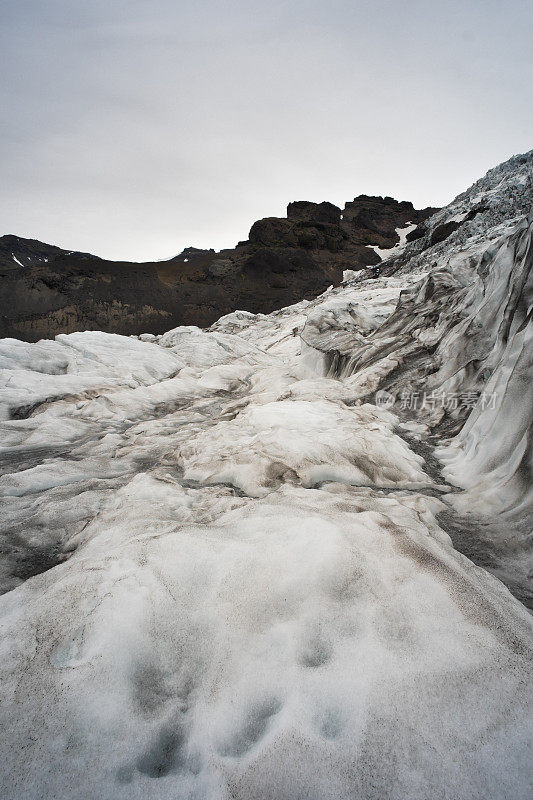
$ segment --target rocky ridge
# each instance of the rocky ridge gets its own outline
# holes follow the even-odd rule
[[[209,325],[222,315],[236,308],[265,313],[307,297],[314,297],[331,285],[340,283],[343,270],[356,270],[380,263],[381,259],[373,248],[391,248],[400,240],[396,229],[403,229],[409,222],[413,228],[436,209],[415,210],[411,203],[362,195],[346,205],[344,211],[330,203],[293,202],[288,205],[286,218],[267,218],[255,222],[246,241],[241,242],[233,249],[218,252],[190,247],[169,261],[140,263],[106,261],[87,254],[70,252],[34,241],[12,236],[0,237],[0,280],[2,287],[0,335],[31,341],[77,330],[94,329],[123,334],[137,334],[145,330],[161,333],[177,324]]]

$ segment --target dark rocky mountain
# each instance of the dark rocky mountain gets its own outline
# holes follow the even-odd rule
[[[108,261],[86,253],[72,252],[33,240],[10,235],[0,237],[0,279],[3,291],[0,306],[0,336],[33,341],[79,330],[93,329],[124,334],[160,333],[178,325],[208,326],[221,316],[236,309],[266,313],[305,298],[313,298],[332,284],[339,284],[344,269],[359,270],[379,264],[382,258],[368,245],[388,249],[400,241],[396,228],[404,228],[409,223],[419,225],[438,209],[429,208],[419,211],[409,202],[398,202],[392,198],[361,195],[346,204],[344,210],[328,202],[316,203],[300,201],[289,203],[286,219],[271,217],[259,220],[252,225],[248,240],[239,243],[235,248],[218,252],[190,247],[169,261],[140,263]]]
[[[75,259],[96,259],[97,257],[91,254],[74,251],[70,251],[32,239],[28,239],[13,235],[0,236],[0,267],[1,271],[33,266],[37,264],[49,262],[61,255],[67,255]]]
[[[32,239],[27,239],[13,235],[5,235],[0,238],[0,267],[2,271],[13,269],[15,270],[21,267],[30,267],[37,263],[43,263],[52,260],[58,255],[67,252],[61,248]]]

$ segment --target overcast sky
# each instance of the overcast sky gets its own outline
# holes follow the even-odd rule
[[[0,115],[0,233],[13,233],[112,258],[141,260],[171,257],[186,246],[227,247],[246,237],[252,221],[265,216],[284,215],[289,200],[328,200],[340,205],[360,193],[392,195],[420,206],[445,204],[494,165],[533,146],[532,51],[533,4],[528,0],[393,0],[307,0],[234,0],[0,0]]]

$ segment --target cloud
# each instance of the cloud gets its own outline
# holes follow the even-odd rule
[[[421,205],[445,203],[495,163],[530,147],[533,112],[526,100],[532,80],[529,41],[532,13],[525,2],[453,2],[438,5],[418,2],[280,2],[200,2],[193,5],[162,0],[147,1],[46,2],[3,3],[0,45],[6,64],[0,79],[3,114],[0,207],[4,230],[111,257],[138,260],[168,257],[188,245],[224,247],[246,237],[251,222],[262,216],[282,214],[287,203],[293,199],[330,200],[340,204],[361,192],[392,195]]]

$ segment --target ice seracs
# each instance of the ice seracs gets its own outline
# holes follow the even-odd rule
[[[15,800],[124,798],[214,800],[333,800],[448,797],[458,800],[524,800],[530,796],[532,649],[530,614],[498,578],[527,602],[531,400],[530,289],[531,245],[527,217],[531,153],[496,169],[427,225],[426,233],[387,261],[380,277],[359,276],[315,299],[266,315],[235,311],[205,331],[193,326],[136,338],[87,331],[33,344],[4,339],[0,345],[3,405],[0,491],[3,497],[0,619],[0,703],[3,722],[1,796]],[[440,391],[449,396],[474,393],[473,407],[408,406],[407,397]],[[448,239],[431,245],[432,230],[460,214],[467,214]],[[388,410],[375,402],[376,391],[389,392],[395,402]],[[475,404],[479,392],[495,395],[495,403]],[[482,201],[488,208],[466,219]]]

